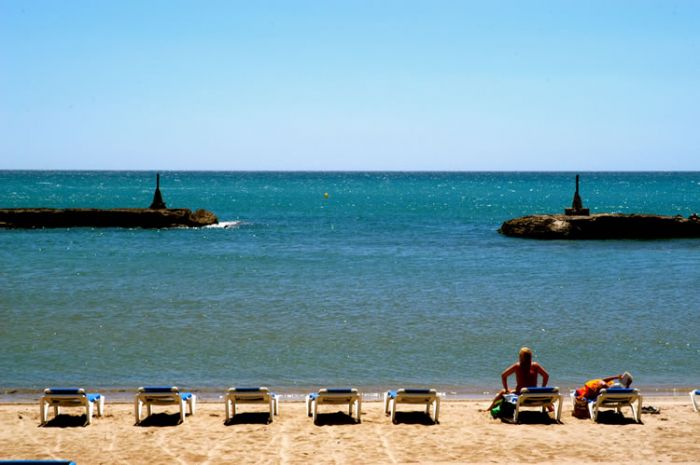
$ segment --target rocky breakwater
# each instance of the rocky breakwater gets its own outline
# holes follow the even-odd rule
[[[133,228],[147,228],[154,229],[180,227],[202,227],[218,223],[217,217],[211,212],[201,209],[194,212],[188,209],[176,209],[128,208],[106,209],[79,208],[71,209],[27,208],[11,208],[9,209],[0,209],[0,228],[20,228],[25,229],[86,227],[97,228],[110,227]]]
[[[678,238],[700,238],[700,217],[692,214],[688,219],[681,216],[666,216],[647,214],[624,214],[604,213],[585,216],[556,214],[552,215],[535,215],[516,218],[504,222],[498,231],[507,236],[537,239],[655,239]]]

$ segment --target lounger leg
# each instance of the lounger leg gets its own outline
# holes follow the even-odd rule
[[[274,415],[279,415],[279,398],[276,394],[274,397]]]
[[[560,395],[557,401],[557,412],[555,420],[559,423],[561,418],[562,408],[563,401],[563,397]]]
[[[231,402],[229,397],[227,396],[225,400],[225,422],[228,422],[230,418],[230,409],[231,411],[230,402]]]
[[[439,419],[440,401],[440,397],[436,397],[435,401],[434,414],[434,421],[436,424],[439,423]]]
[[[305,398],[307,414],[307,416],[311,417],[312,416],[311,407],[311,400],[310,396],[307,395]]]
[[[40,401],[40,423],[42,426],[46,424],[48,420],[48,412],[49,406],[47,401],[43,398]]]
[[[356,407],[357,423],[361,423],[361,397],[358,397],[358,398],[356,402]]]
[[[104,415],[104,409],[105,397],[102,395],[101,394],[97,404],[98,405],[97,414],[100,418],[101,417]]]
[[[389,415],[389,393],[387,392],[385,392],[383,396],[384,405],[384,409],[385,415]]]
[[[637,423],[641,423],[641,413],[642,401],[642,397],[641,394],[638,398],[636,409],[632,404],[632,409],[635,419]]]
[[[150,403],[146,403],[146,412],[149,417],[152,415],[152,405]]]
[[[60,413],[60,407],[58,405],[54,405],[54,417],[57,417]]]
[[[180,422],[183,423],[185,419],[185,405],[186,401],[181,398],[179,403],[180,405]]]
[[[315,424],[317,423],[318,405],[317,401],[315,400],[312,401],[313,417],[313,423]]]
[[[87,401],[86,399],[86,425],[90,425],[91,423],[93,412],[94,405],[93,402]]]
[[[138,394],[135,398],[134,403],[134,410],[136,422],[136,425],[140,424],[142,411],[142,404],[140,400]]]
[[[272,423],[273,419],[274,411],[274,397],[271,396],[270,398],[269,407],[269,414],[268,423]]]
[[[192,395],[188,401],[190,415],[195,415],[196,411],[196,396],[197,395],[193,394]]]
[[[396,424],[396,400],[391,398],[390,403],[390,419],[392,423],[392,424]]]
[[[588,405],[590,418],[593,422],[597,422],[598,408],[598,403],[597,401],[595,402],[588,402]]]

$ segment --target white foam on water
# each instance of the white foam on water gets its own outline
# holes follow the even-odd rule
[[[244,224],[242,221],[238,220],[236,221],[222,221],[216,224],[206,226],[206,228],[221,229],[235,229],[239,228],[242,224]]]

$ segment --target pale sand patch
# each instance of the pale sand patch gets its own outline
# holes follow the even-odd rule
[[[694,413],[687,398],[649,398],[645,403],[661,408],[660,415],[642,415],[644,424],[597,424],[571,417],[571,402],[565,401],[562,424],[537,424],[511,425],[492,420],[487,413],[478,411],[488,406],[486,401],[443,401],[440,425],[421,425],[422,416],[411,415],[403,419],[420,423],[391,425],[380,402],[364,402],[362,424],[350,424],[342,414],[327,415],[321,418],[334,424],[315,427],[306,415],[304,403],[280,403],[280,414],[272,424],[250,423],[224,425],[224,403],[200,403],[196,414],[177,426],[134,426],[132,405],[107,403],[105,418],[96,418],[89,427],[38,427],[38,404],[0,404],[0,459],[73,459],[80,465],[95,464],[222,464],[230,463],[291,464],[313,463],[328,464],[355,463],[575,463],[596,462],[619,463],[646,463],[657,462],[700,463],[700,414]],[[321,412],[337,412],[337,408],[325,405]],[[157,408],[153,411],[175,413],[174,409]],[[244,406],[242,411],[249,411],[256,406]],[[253,416],[246,419],[258,421],[261,417]]]

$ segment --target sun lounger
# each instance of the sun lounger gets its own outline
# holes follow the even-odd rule
[[[521,408],[540,407],[544,413],[556,403],[557,405],[555,412],[555,421],[559,422],[561,418],[562,404],[562,397],[559,393],[558,387],[528,387],[521,390],[520,394],[506,394],[503,398],[509,398],[509,400],[516,399],[513,421],[517,424]]]
[[[347,404],[349,407],[349,415],[352,417],[353,406],[355,408],[357,424],[361,422],[361,396],[357,389],[351,388],[329,388],[320,390],[316,393],[311,393],[306,396],[306,401],[307,415],[313,417],[314,424],[317,422],[318,406],[323,404],[336,405],[342,405]]]
[[[695,412],[700,412],[700,388],[699,390],[695,390],[690,392],[690,396],[693,407]]]
[[[384,393],[384,407],[386,415],[390,415],[392,423],[396,423],[396,416],[397,404],[401,403],[419,405],[425,405],[426,409],[426,414],[430,415],[430,411],[431,405],[433,410],[433,420],[437,425],[439,415],[440,399],[435,389],[400,389],[396,390],[391,390]]]
[[[226,413],[225,421],[227,422],[237,414],[237,404],[264,404],[269,405],[269,423],[273,422],[273,415],[278,415],[279,401],[277,394],[270,392],[267,387],[233,387],[228,389],[227,393],[225,397]]]
[[[140,424],[142,415],[142,408],[145,404],[147,411],[147,416],[151,416],[151,405],[178,405],[180,413],[180,421],[184,423],[185,417],[185,404],[188,405],[190,415],[194,415],[196,406],[196,396],[188,392],[180,392],[178,387],[174,386],[151,386],[147,387],[140,387],[135,397],[135,407],[136,425]]]
[[[103,416],[105,397],[98,393],[86,393],[84,389],[80,388],[48,388],[44,390],[44,394],[40,399],[40,415],[41,425],[45,425],[48,421],[49,407],[53,405],[55,417],[60,414],[60,407],[84,407],[86,412],[86,425],[91,424],[94,409],[94,405],[97,405],[97,416]]]
[[[0,460],[0,465],[76,465],[76,463],[72,461],[66,460]]]
[[[642,397],[637,389],[618,387],[611,387],[607,389],[602,389],[595,400],[590,400],[588,404],[591,420],[597,423],[598,415],[601,409],[614,409],[621,414],[621,407],[630,407],[634,418],[637,423],[641,423],[641,413]]]

